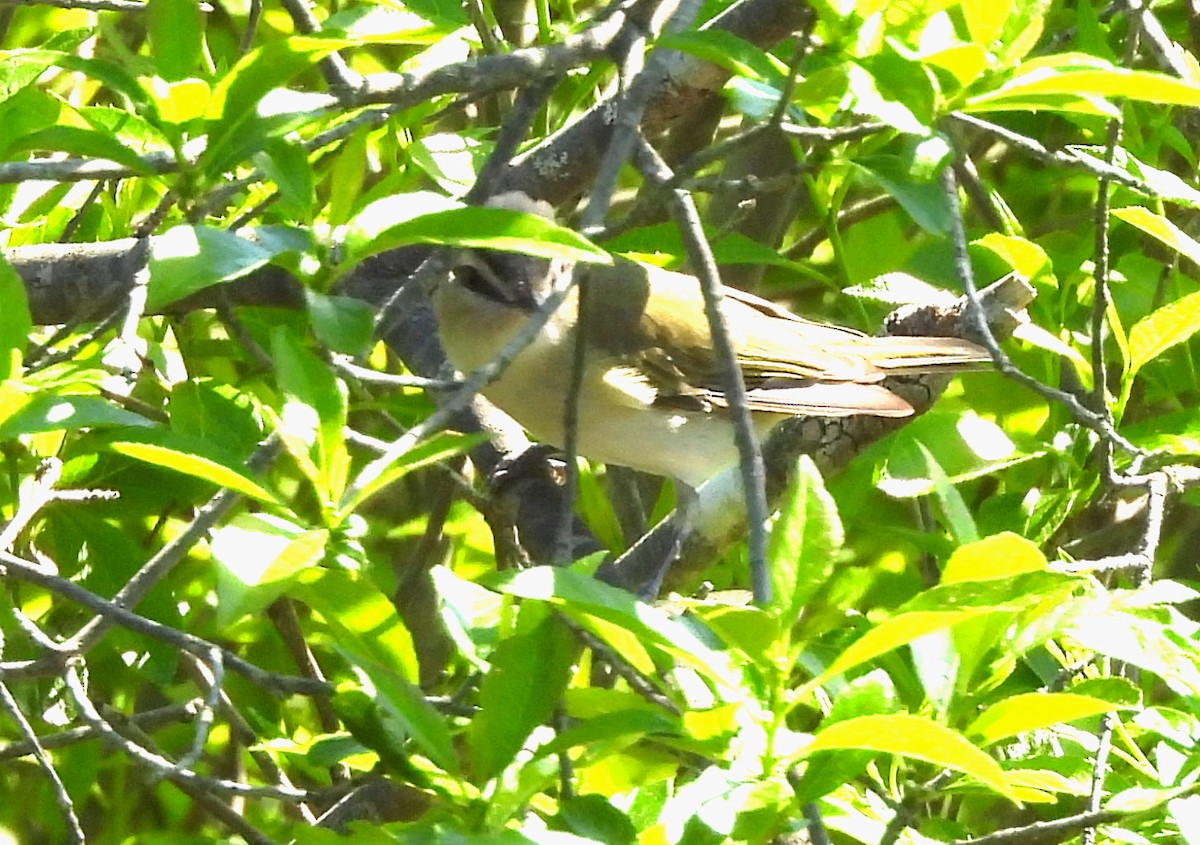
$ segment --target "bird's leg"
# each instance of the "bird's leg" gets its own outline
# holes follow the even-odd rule
[[[650,601],[656,599],[667,574],[676,560],[690,532],[699,497],[695,489],[679,481],[675,481],[677,506],[664,520],[651,531],[645,534],[617,560],[607,562],[597,571],[597,576],[606,582],[635,592],[641,600]],[[632,561],[637,566],[629,566]]]
[[[534,444],[499,462],[489,478],[488,486],[493,500],[513,526],[519,526],[518,543],[534,564],[553,563],[561,525],[563,509],[569,504],[563,487],[564,470],[556,448],[545,444]],[[576,517],[572,531],[571,560],[576,559],[600,550],[600,546]]]

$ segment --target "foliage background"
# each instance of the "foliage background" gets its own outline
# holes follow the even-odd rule
[[[0,378],[0,572],[0,795],[0,830],[16,842],[866,842],[1199,841],[1200,672],[1192,587],[1200,529],[1195,506],[1197,284],[1195,111],[1200,93],[1192,3],[924,2],[703,3],[467,2],[266,4],[72,0],[58,5],[0,3],[0,240]],[[965,222],[971,262],[981,282],[1015,271],[1037,289],[1028,324],[1004,348],[1023,381],[988,372],[959,379],[936,407],[823,480],[804,462],[770,529],[771,603],[749,606],[744,543],[706,562],[669,604],[650,606],[591,577],[596,556],[570,567],[514,570],[513,516],[478,476],[497,456],[478,438],[439,431],[437,371],[418,297],[400,297],[374,316],[435,244],[508,242],[548,254],[578,256],[592,247],[559,231],[455,208],[489,160],[517,159],[484,175],[564,204],[617,191],[604,246],[672,266],[686,254],[639,159],[608,159],[645,107],[642,124],[701,207],[725,278],[816,317],[873,330],[895,304],[957,286],[955,223]],[[595,538],[617,552],[671,505],[671,492],[640,478],[643,512],[630,517],[629,485],[598,467],[580,474],[579,510]],[[942,187],[948,170],[961,186],[962,217]],[[502,453],[520,446],[510,429],[490,442]]]

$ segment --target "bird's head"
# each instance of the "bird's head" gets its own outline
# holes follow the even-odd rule
[[[485,249],[460,249],[452,257],[452,280],[467,290],[498,304],[528,311],[536,310],[544,301],[552,286],[552,262],[547,259],[516,252]],[[548,203],[533,199],[521,192],[508,192],[489,198],[485,207],[530,213],[549,218],[553,218],[553,209]]]

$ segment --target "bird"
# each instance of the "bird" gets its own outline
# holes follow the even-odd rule
[[[680,481],[694,489],[738,459],[731,416],[698,279],[615,255],[611,264],[579,263],[572,268],[578,283],[529,344],[481,392],[538,440],[560,448],[566,443],[564,417],[571,386],[576,342],[584,343],[583,370],[578,402],[576,450],[591,461],[619,465]],[[722,304],[755,433],[762,440],[776,424],[790,417],[911,417],[914,407],[882,383],[887,377],[977,369],[992,360],[985,349],[964,339],[936,337],[869,336],[852,329],[808,320],[754,294],[722,286]],[[452,270],[434,289],[431,297],[441,343],[453,367],[466,374],[487,365],[543,304],[570,263],[513,252],[474,248],[458,250],[451,260]],[[492,196],[487,205],[553,218],[552,207],[519,191]],[[578,312],[579,289],[587,285],[586,310],[582,324]]]

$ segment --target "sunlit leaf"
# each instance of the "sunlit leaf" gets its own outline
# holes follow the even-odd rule
[[[85,395],[62,395],[40,394],[23,405],[16,405],[6,409],[0,407],[0,418],[7,412],[8,416],[0,421],[0,440],[49,431],[74,430],[107,426],[153,427],[154,422],[140,415],[126,410],[100,397]]]
[[[32,325],[24,284],[10,264],[0,255],[0,301],[5,305],[0,311],[0,382],[20,376],[22,361]],[[3,423],[4,412],[0,411],[0,427]]]
[[[942,584],[981,579],[1002,578],[1026,572],[1046,570],[1049,562],[1037,545],[1018,535],[1010,532],[1003,532],[959,547],[953,553],[944,567],[941,580]]]
[[[1036,692],[1014,695],[986,709],[967,729],[968,734],[979,738],[982,744],[987,745],[1012,736],[1118,710],[1131,709],[1131,705],[1112,702],[1088,696],[1069,693]]]
[[[244,276],[267,263],[284,249],[279,245],[252,241],[228,231],[205,226],[180,225],[153,239],[151,243],[150,274],[147,298],[147,309],[155,310],[212,285]]]
[[[1003,771],[993,758],[973,745],[960,734],[927,719],[905,714],[864,716],[839,722],[818,732],[805,752],[841,749],[867,750],[914,758],[965,773],[1003,795],[1011,796],[1012,792]]]
[[[127,436],[107,441],[107,447],[113,451],[141,461],[195,477],[235,491],[264,502],[275,503],[277,497],[248,475],[234,456],[225,453],[210,443],[174,433],[160,430],[139,435],[136,440]]]
[[[371,204],[348,223],[345,241],[348,251],[356,261],[385,250],[418,243],[437,244],[522,252],[541,257],[605,263],[612,263],[608,253],[592,244],[580,234],[540,216],[498,208],[461,206],[435,194],[420,193],[389,197]]]
[[[834,503],[815,464],[805,455],[798,464],[793,481],[779,507],[780,514],[771,531],[768,554],[772,591],[771,607],[780,614],[785,624],[793,624],[802,608],[826,579],[844,539],[842,526]]]
[[[307,530],[296,524],[269,514],[243,512],[215,530],[211,543],[213,557],[219,564],[217,571],[217,625],[225,628],[247,615],[262,611],[284,593],[295,578],[315,565],[323,555],[329,532],[323,530]]]

